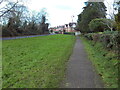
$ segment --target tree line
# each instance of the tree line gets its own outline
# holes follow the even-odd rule
[[[120,2],[114,2],[114,10],[118,10],[118,13],[112,16],[113,17],[109,19],[105,16],[107,16],[106,12],[107,10],[105,4],[102,2],[88,2],[90,1],[84,3],[87,5],[83,8],[83,12],[78,15],[77,28],[76,26],[77,30],[79,30],[83,33],[88,33],[97,32],[110,31],[114,31],[118,30],[119,25],[120,26],[119,22],[120,23],[119,19],[120,21],[119,13],[120,15]]]
[[[30,35],[44,34],[48,33],[48,29],[49,23],[46,23],[47,19],[46,20],[47,13],[45,8],[44,8],[38,12],[32,11],[31,11],[23,4],[18,3],[18,1],[16,2],[6,1],[2,0],[0,4],[4,3],[2,2],[7,2],[7,4],[2,8],[0,8],[0,18],[1,22],[0,26],[2,27],[2,35],[3,37],[14,36]]]
[[[80,30],[78,31],[82,32],[82,35],[89,40],[91,40],[95,42],[95,43],[98,42],[103,44],[103,48],[104,47],[108,50],[110,50],[115,53],[116,53],[117,56],[116,56],[119,60],[120,58],[120,1],[118,2],[114,2],[113,7],[113,12],[110,16],[110,18],[107,17],[106,10],[107,10],[106,7],[103,2],[88,2],[90,1],[86,2],[86,6],[82,9],[84,9],[83,12],[78,15],[78,19],[77,23],[76,30]]]

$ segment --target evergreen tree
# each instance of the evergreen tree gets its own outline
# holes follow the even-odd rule
[[[115,15],[115,20],[117,23],[117,30],[120,31],[120,1],[116,3],[117,5],[118,14]]]
[[[89,24],[92,19],[101,18],[105,18],[106,16],[106,8],[103,2],[87,2],[86,6],[82,9],[84,9],[82,13],[78,15],[78,20],[77,27],[81,32],[86,33],[90,32],[88,24]]]

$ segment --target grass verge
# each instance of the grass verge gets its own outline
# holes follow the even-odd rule
[[[105,84],[105,87],[108,88],[118,88],[118,65],[119,63],[116,57],[116,54],[111,51],[108,51],[104,49],[101,43],[96,43],[95,46],[93,41],[86,40],[84,37],[81,37],[81,41],[82,40],[86,50],[88,54],[89,59],[90,59],[95,67],[99,74],[102,78]]]
[[[3,54],[2,59],[3,71],[2,76],[3,74],[3,88],[58,88],[61,81],[62,80],[63,80],[65,72],[66,63],[72,51],[72,48],[74,44],[75,38],[74,36],[66,35],[52,35],[50,36],[45,36],[37,37],[27,38],[12,40],[4,40],[3,43],[3,48],[2,46]]]

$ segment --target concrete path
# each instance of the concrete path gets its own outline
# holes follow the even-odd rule
[[[64,82],[62,82],[61,88],[103,88],[103,85],[99,76],[100,75],[97,75],[93,66],[92,65],[92,64],[88,58],[86,53],[84,49],[84,47],[80,39],[80,37],[76,37],[76,42],[73,50],[73,54],[72,54],[68,63],[66,75],[66,78]]]
[[[54,35],[56,34],[45,34],[43,35],[34,35],[26,36],[22,36],[12,37],[8,37],[0,38],[0,40],[10,40],[14,39],[27,38],[34,37],[43,36]]]

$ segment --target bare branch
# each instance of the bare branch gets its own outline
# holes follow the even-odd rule
[[[3,12],[0,16],[1,18],[3,16],[10,11],[12,11],[10,10],[16,6],[18,2],[18,0],[17,0],[16,4],[15,2],[14,4],[11,8],[7,8],[7,10]],[[2,11],[1,10],[1,12],[2,12]]]
[[[0,3],[0,5],[3,1],[4,0],[1,0]]]

